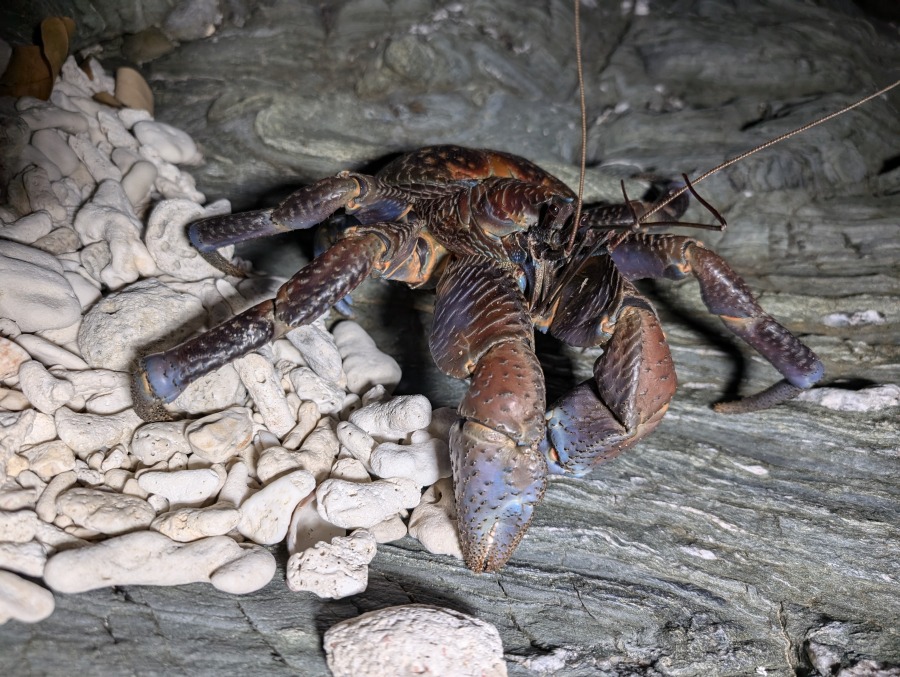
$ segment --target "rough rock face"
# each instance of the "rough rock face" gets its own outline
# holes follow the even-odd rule
[[[0,672],[109,671],[126,664],[150,671],[266,670],[267,674],[327,674],[320,641],[325,628],[360,612],[413,601],[460,609],[499,628],[511,674],[829,674],[836,669],[900,663],[900,591],[896,553],[900,500],[897,407],[846,412],[803,401],[740,417],[717,416],[707,404],[774,381],[774,370],[732,339],[704,311],[695,284],[647,286],[666,327],[681,385],[667,417],[653,436],[586,479],[556,479],[513,561],[499,575],[473,576],[457,560],[430,555],[409,540],[383,547],[369,569],[369,589],[349,601],[324,602],[292,595],[275,584],[240,599],[210,593],[207,587],[106,589],[58,600],[55,614],[35,627],[9,623],[0,630]],[[502,0],[462,3],[367,0],[305,4],[277,0],[226,18],[211,38],[184,43],[143,66],[157,96],[156,118],[191,133],[208,162],[192,171],[207,196],[232,198],[236,209],[265,201],[290,186],[427,143],[453,142],[511,150],[572,181],[579,140],[570,3]],[[749,6],[688,0],[680,2],[602,2],[582,10],[590,135],[588,184],[592,197],[619,197],[618,179],[635,175],[694,176],[726,158],[856,99],[893,79],[900,56],[895,26],[879,24],[841,0],[763,0]],[[703,234],[759,292],[761,305],[805,339],[825,361],[829,386],[900,383],[900,280],[898,276],[900,193],[900,94],[894,93],[739,164],[696,187],[730,222],[725,234]],[[404,368],[403,391],[427,393],[435,404],[455,404],[461,386],[438,377],[427,356],[428,303],[398,287],[371,284],[357,302],[361,320]],[[540,340],[552,397],[587,374],[594,358]],[[116,27],[129,34],[162,23],[169,8],[133,2]],[[112,11],[95,1],[80,23],[98,26]],[[195,639],[217,644],[210,663],[199,665]],[[693,208],[689,220],[710,219],[706,211]],[[864,319],[834,323],[835,314]],[[401,316],[398,307],[427,309]],[[632,197],[644,185],[628,183]]]

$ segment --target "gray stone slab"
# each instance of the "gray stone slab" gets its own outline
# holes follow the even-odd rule
[[[762,387],[778,378],[772,368],[730,338],[704,311],[694,284],[645,286],[664,322],[682,385],[658,432],[587,478],[554,480],[531,529],[508,566],[498,574],[475,576],[455,560],[427,554],[409,539],[379,548],[366,593],[334,603],[288,592],[280,576],[261,592],[236,598],[199,585],[174,589],[128,588],[58,598],[55,615],[36,626],[9,623],[0,629],[0,671],[6,674],[326,674],[320,636],[333,623],[367,610],[404,602],[442,604],[494,623],[501,632],[512,675],[750,675],[835,674],[838,669],[900,663],[900,526],[900,433],[897,409],[844,414],[799,401],[743,417],[716,416],[709,403]],[[143,67],[157,96],[157,117],[191,132],[208,159],[195,173],[208,197],[230,197],[241,207],[267,203],[299,183],[423,144],[449,142],[499,148],[525,155],[572,180],[579,145],[570,3],[349,0],[335,3],[266,2],[206,40],[189,42]],[[851,101],[894,79],[900,54],[895,27],[878,23],[844,1],[762,0],[751,5],[690,0],[640,3],[647,15],[622,10],[633,3],[602,2],[583,7],[592,195],[616,198],[620,176],[696,174],[735,154]],[[760,293],[761,303],[822,355],[832,384],[900,383],[900,168],[900,94],[895,93],[730,168],[697,188],[730,222],[725,234],[705,236]],[[436,404],[455,404],[465,386],[437,374],[428,359],[429,298],[373,281],[357,296],[360,318],[405,366],[404,392],[426,392]],[[595,356],[540,341],[551,394],[586,375]],[[861,326],[829,327],[827,314],[877,310],[884,322]],[[710,218],[695,207],[689,218]]]

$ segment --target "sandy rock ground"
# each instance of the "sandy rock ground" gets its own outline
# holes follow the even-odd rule
[[[456,609],[498,627],[510,674],[836,674],[900,664],[900,597],[896,553],[900,453],[894,384],[900,383],[898,96],[894,94],[748,160],[697,187],[730,222],[726,233],[703,236],[757,289],[762,305],[819,353],[827,367],[826,385],[845,395],[809,398],[742,418],[716,416],[708,403],[768,385],[775,373],[705,314],[695,284],[651,285],[644,288],[660,311],[679,374],[680,390],[656,434],[586,479],[555,479],[529,533],[509,565],[498,575],[474,576],[455,559],[429,554],[410,538],[378,548],[365,593],[334,602],[288,592],[283,580],[286,555],[281,552],[273,584],[241,598],[202,585],[162,588],[131,586],[59,597],[54,615],[37,625],[9,623],[0,629],[3,671],[116,670],[209,672],[264,668],[271,674],[327,674],[321,637],[335,622],[394,604],[423,603]],[[222,3],[223,17],[210,38],[178,41],[143,30],[168,14],[150,2],[144,18],[128,15],[95,30],[108,58],[126,53],[141,66],[157,96],[156,118],[191,134],[207,163],[190,169],[209,201],[227,197],[237,209],[272,203],[296,185],[345,168],[364,168],[393,153],[428,143],[450,142],[513,150],[572,182],[579,139],[569,3],[502,2],[450,3],[353,0],[328,5],[273,2],[251,9],[238,2]],[[649,2],[584,5],[583,25],[590,132],[588,185],[591,198],[618,198],[620,177],[695,175],[730,156],[847,103],[896,79],[897,27],[874,19],[849,3],[766,0],[748,8],[707,2]],[[427,354],[429,298],[374,282],[357,297],[359,320],[404,370],[397,392],[426,394],[435,406],[456,404],[462,387],[438,375]],[[594,357],[540,341],[551,397],[586,375]],[[288,275],[310,250],[301,240],[300,254],[278,242],[273,253],[257,252],[258,264]],[[641,178],[629,184],[629,195],[641,193]],[[90,17],[104,16],[104,3],[96,3]],[[197,641],[217,649],[197,655]],[[709,217],[696,207],[688,218]]]

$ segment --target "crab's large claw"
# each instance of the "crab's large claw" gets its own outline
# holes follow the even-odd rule
[[[507,562],[530,524],[534,508],[541,500],[546,486],[548,471],[546,461],[541,453],[530,446],[518,445],[504,434],[473,421],[460,421],[451,432],[450,443],[461,544],[467,566],[475,572],[495,572]]]
[[[451,262],[439,285],[430,345],[436,364],[447,373],[459,377],[471,376],[471,384],[458,410],[463,420],[452,430],[450,442],[461,545],[467,566],[477,572],[496,571],[506,563],[528,528],[534,507],[541,501],[548,473],[546,461],[538,450],[545,435],[545,393],[542,370],[533,350],[533,331],[519,287],[511,275],[484,258],[474,257]]]

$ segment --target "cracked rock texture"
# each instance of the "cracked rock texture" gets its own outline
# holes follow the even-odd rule
[[[735,341],[704,310],[694,283],[643,286],[661,313],[682,385],[656,434],[585,479],[554,479],[527,537],[500,574],[474,576],[456,559],[428,554],[410,538],[378,548],[365,593],[333,602],[287,591],[282,571],[265,589],[239,598],[199,585],[165,588],[126,587],[58,597],[54,615],[35,626],[11,622],[0,628],[0,672],[9,674],[78,672],[327,674],[321,639],[326,628],[363,611],[418,602],[454,608],[498,627],[511,675],[812,675],[900,663],[900,526],[900,439],[897,407],[846,412],[804,401],[741,417],[716,416],[709,403],[759,389],[777,378],[773,369]],[[120,52],[139,62],[157,97],[156,118],[190,133],[207,161],[191,171],[209,199],[228,197],[238,209],[269,204],[300,183],[428,143],[454,142],[514,151],[574,182],[579,142],[570,2],[487,0],[463,3],[410,0],[220,2],[223,19],[212,37],[160,47],[160,30],[174,2],[79,2],[79,30],[104,44],[106,62]],[[900,50],[897,26],[880,22],[844,0],[763,0],[750,4],[696,1],[600,2],[585,4],[582,11],[589,132],[588,198],[619,198],[618,180],[636,175],[693,176],[754,145],[850,102],[895,79]],[[729,220],[726,233],[703,235],[759,293],[762,305],[815,349],[826,363],[828,386],[856,388],[900,382],[900,93],[896,92],[730,168],[696,188]],[[356,295],[359,320],[404,369],[399,392],[427,394],[435,406],[456,404],[464,386],[439,376],[427,355],[430,297],[373,282]],[[539,339],[551,399],[588,373],[594,357]],[[285,239],[260,266],[288,271],[303,260]],[[2,9],[11,35],[32,15]],[[879,318],[877,322],[834,322],[838,316]],[[711,215],[694,206],[686,218],[709,221]],[[628,194],[637,196],[645,184],[632,179]]]

